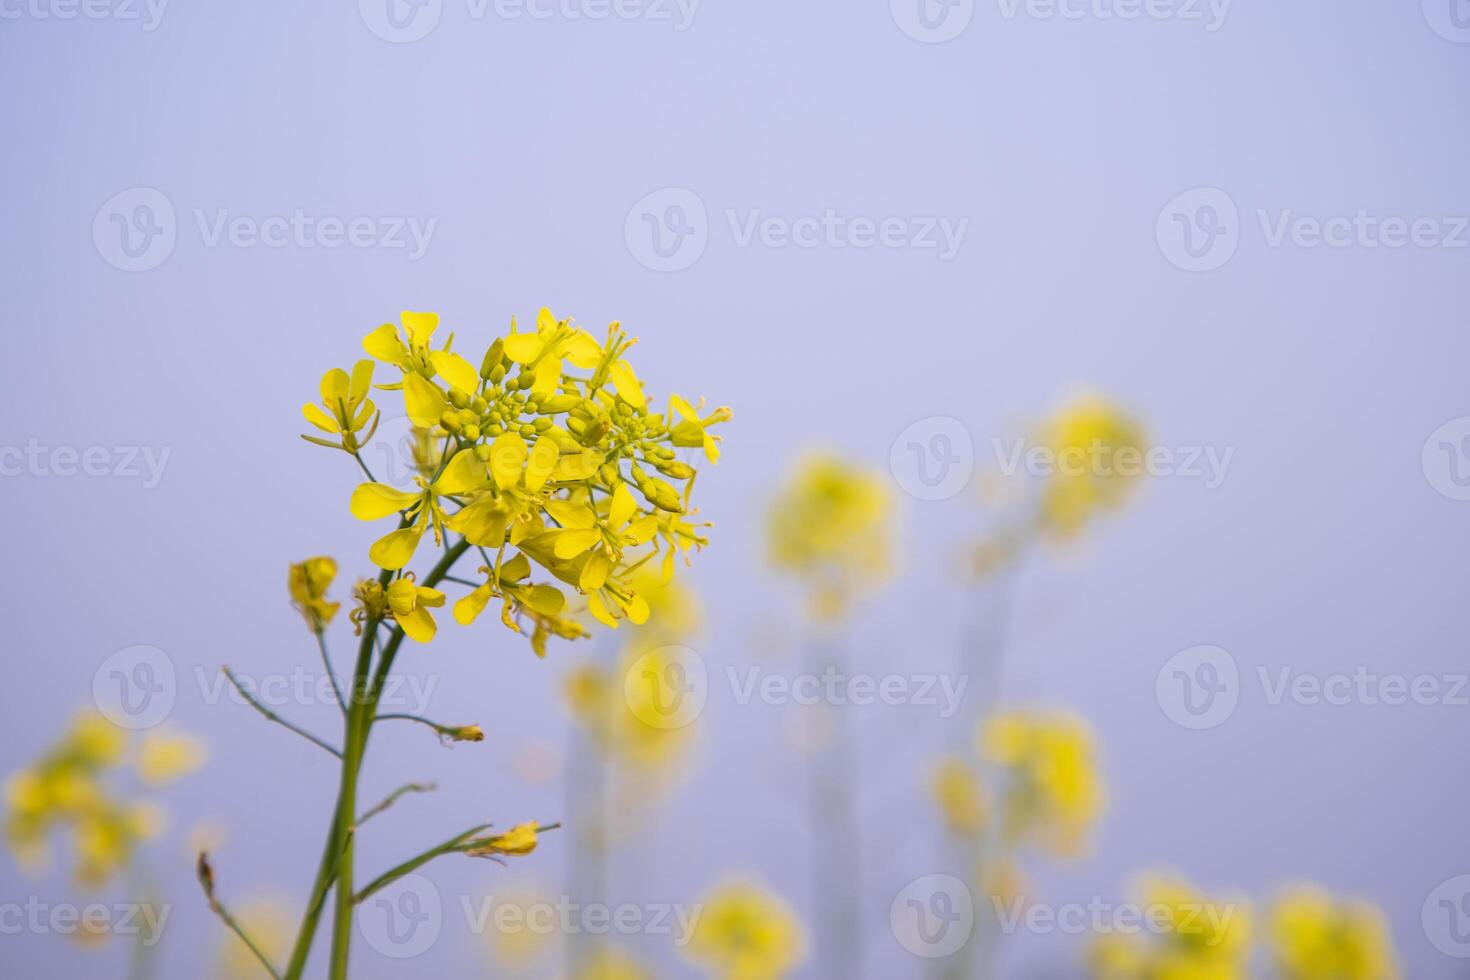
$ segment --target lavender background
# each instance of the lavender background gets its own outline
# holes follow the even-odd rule
[[[155,856],[175,907],[162,959],[166,977],[207,976],[222,931],[203,907],[177,840],[201,818],[229,826],[215,864],[226,899],[305,892],[335,787],[327,757],[231,702],[207,705],[195,671],[286,672],[316,656],[284,594],[285,564],[313,552],[338,554],[347,579],[364,570],[371,531],[346,513],[353,468],[295,438],[322,370],[355,359],[361,334],[404,309],[434,309],[471,344],[545,304],[596,329],[616,317],[642,338],[636,363],[654,392],[703,393],[736,409],[723,461],[698,487],[716,539],[692,574],[710,609],[701,651],[714,675],[697,771],[614,871],[627,901],[690,902],[728,870],[751,873],[805,908],[805,835],[782,708],[735,703],[723,667],[769,661],[793,623],[792,593],[761,566],[760,511],[796,451],[829,443],[885,470],[895,436],[931,415],[962,419],[986,469],[992,436],[1009,435],[1082,384],[1115,394],[1146,420],[1157,443],[1236,448],[1224,485],[1160,477],[1076,552],[1038,557],[1017,585],[1007,697],[1070,706],[1099,728],[1111,804],[1090,859],[1034,872],[1049,903],[1118,895],[1134,870],[1173,865],[1210,890],[1268,891],[1302,877],[1382,904],[1411,977],[1465,976],[1424,934],[1420,906],[1436,884],[1470,870],[1465,832],[1467,707],[1267,704],[1255,668],[1463,674],[1468,504],[1438,493],[1420,451],[1438,426],[1467,415],[1466,248],[1271,247],[1257,215],[1470,215],[1463,106],[1470,51],[1442,4],[1233,3],[1222,20],[1047,18],[986,1],[958,37],[932,45],[906,35],[885,3],[702,2],[683,31],[671,20],[475,17],[462,0],[422,8],[438,26],[411,44],[377,37],[383,4],[168,4],[153,30],[123,17],[59,19],[52,4],[0,8],[0,73],[7,91],[0,248],[9,323],[0,445],[168,447],[163,478],[6,475],[8,676],[0,691],[0,771],[26,765],[89,696],[99,664],[134,643],[166,650],[180,678],[173,723],[209,735],[212,764],[168,794],[174,829]],[[417,728],[375,738],[364,799],[415,777],[441,781],[438,797],[405,802],[359,843],[364,874],[474,822],[556,818],[560,791],[518,777],[514,760],[529,745],[564,746],[559,678],[575,653],[561,645],[542,663],[491,622],[400,660],[433,689],[434,717],[483,723],[488,743],[446,751]],[[886,929],[888,900],[911,878],[939,870],[923,769],[946,734],[929,709],[864,709],[874,975],[920,974]],[[950,578],[958,529],[982,526],[973,493],[937,503],[904,498],[903,577],[860,611],[856,655],[879,672],[948,669],[969,600]],[[491,973],[457,903],[533,877],[557,887],[564,848],[553,839],[510,871],[466,860],[433,869],[448,912],[442,938],[418,960],[392,961],[357,943],[361,976]],[[740,246],[725,210],[794,219],[833,208],[851,216],[969,219],[960,249]],[[199,222],[235,215],[436,220],[427,249],[211,245]],[[1173,653],[1206,642],[1231,650],[1248,682],[1234,717],[1207,732],[1178,728],[1155,702],[1155,675]],[[1196,187],[1222,188],[1240,210],[1238,251],[1214,271],[1184,272],[1155,238],[1168,201]],[[657,273],[639,261],[637,201],[668,187],[692,189],[708,211],[708,245],[688,269]],[[161,190],[176,214],[176,243],[153,269],[125,272],[105,201],[139,186]],[[59,936],[0,936],[0,973],[122,975],[122,949],[83,953]],[[1076,938],[1017,936],[1007,974],[1075,973]],[[63,874],[28,880],[0,862],[0,901],[67,900]],[[333,708],[302,706],[299,719],[330,732]],[[665,955],[661,975],[695,975]]]

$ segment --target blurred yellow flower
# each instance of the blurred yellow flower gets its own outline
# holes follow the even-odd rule
[[[603,944],[573,974],[575,980],[651,980],[652,974],[648,973],[637,960],[623,950]]]
[[[1086,835],[1102,811],[1104,795],[1096,763],[1093,735],[1081,718],[1067,713],[1014,710],[995,715],[984,725],[978,741],[983,759],[1004,769],[1000,832],[1006,845],[1028,842],[1052,849],[1059,854],[1072,855],[1080,850]]]
[[[887,481],[881,474],[825,453],[805,457],[770,506],[767,525],[769,557],[774,568],[793,573],[806,585],[813,613],[823,619],[841,616],[857,593],[881,583],[891,576],[894,505]]]
[[[1054,464],[1042,491],[1039,517],[1043,530],[1063,537],[1077,535],[1097,512],[1118,509],[1136,484],[1147,450],[1146,437],[1139,424],[1113,403],[1100,396],[1088,394],[1067,403],[1042,425],[1037,437],[1038,444],[1048,449]]]
[[[29,768],[11,775],[5,785],[5,834],[8,845],[24,868],[35,869],[46,860],[51,832],[62,828],[71,831],[75,878],[86,887],[100,887],[129,864],[138,844],[157,833],[163,822],[162,812],[149,802],[122,798],[105,785],[106,772],[121,763],[127,751],[128,733],[95,712],[79,714],[61,740]],[[160,735],[139,754],[140,774],[183,775],[182,765],[202,750],[202,746],[185,736]],[[188,749],[178,739],[192,743]]]
[[[1145,936],[1110,933],[1096,938],[1089,951],[1089,964],[1094,980],[1245,980],[1249,975],[1252,935],[1249,905],[1242,899],[1219,899],[1205,896],[1180,876],[1169,874],[1143,875],[1134,890],[1152,934]]]
[[[965,760],[953,756],[942,760],[935,772],[931,786],[933,795],[945,819],[949,831],[958,836],[972,837],[982,832],[987,824],[988,807],[977,776]]]
[[[290,565],[288,575],[288,588],[294,607],[302,614],[310,629],[318,633],[329,624],[340,607],[340,603],[326,601],[326,595],[337,573],[337,564],[333,558],[318,556]]]
[[[1339,901],[1320,888],[1301,885],[1279,895],[1271,910],[1270,937],[1281,980],[1393,980],[1399,976],[1395,952],[1387,923],[1378,908],[1365,902]]]
[[[145,734],[140,745],[137,766],[140,777],[147,786],[162,786],[195,771],[203,765],[207,758],[207,751],[202,740],[194,736],[154,729]]]
[[[802,928],[794,913],[784,900],[752,884],[730,882],[703,899],[691,939],[684,952],[692,960],[704,966],[710,976],[725,980],[777,980],[791,972],[803,956]]]

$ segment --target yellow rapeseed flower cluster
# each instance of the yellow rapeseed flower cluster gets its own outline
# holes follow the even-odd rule
[[[1062,855],[1073,855],[1082,849],[1086,836],[1103,809],[1104,795],[1092,732],[1082,718],[1063,712],[1016,710],[999,713],[985,723],[978,739],[982,759],[998,769],[998,831],[1002,845],[1007,849],[1027,842]]]
[[[1043,530],[1059,536],[1073,536],[1081,532],[1096,514],[1118,509],[1135,487],[1147,445],[1142,427],[1114,403],[1098,395],[1087,394],[1070,401],[1042,425],[1036,441],[1049,450],[1055,464],[1042,489],[1039,518]],[[1134,456],[1133,465],[1120,465],[1120,454]]]
[[[829,454],[815,454],[803,459],[770,506],[767,526],[770,561],[775,568],[794,574],[806,586],[813,614],[827,620],[844,614],[855,595],[888,579],[893,571],[894,504],[889,484],[882,474]]]
[[[1242,980],[1250,976],[1249,963],[1252,939],[1250,909],[1244,901],[1236,899],[1214,899],[1202,894],[1188,882],[1175,875],[1146,875],[1139,884],[1137,897],[1152,933],[1147,936],[1113,933],[1095,939],[1089,953],[1090,973],[1097,980]]]
[[[12,775],[5,784],[5,832],[9,846],[23,866],[38,867],[48,856],[50,839],[55,830],[70,830],[76,878],[84,887],[99,888],[129,864],[139,844],[155,834],[163,818],[151,803],[125,798],[108,785],[108,775],[128,761],[130,734],[95,712],[79,714],[63,738],[32,766]],[[142,737],[135,760],[138,777],[147,788],[162,786],[200,767],[205,755],[202,743],[190,736],[155,730]]]
[[[390,574],[385,580],[362,582],[356,591],[355,625],[391,617],[413,641],[428,642],[437,633],[434,613],[448,598],[435,587],[444,570],[422,583],[408,568],[426,535],[446,551],[474,548],[482,558],[481,584],[452,604],[453,619],[468,626],[495,600],[503,623],[514,632],[529,629],[533,650],[543,656],[549,636],[585,637],[580,611],[611,628],[649,619],[649,601],[634,584],[635,576],[657,554],[661,581],[672,579],[676,558],[708,543],[689,500],[697,471],[677,450],[694,449],[712,463],[719,459],[719,439],[710,428],[731,418],[727,407],[706,412],[673,394],[664,413],[656,411],[626,356],[635,342],[614,322],[601,342],[573,322],[541,309],[534,330],[516,329],[495,340],[475,363],[453,350],[453,335],[433,347],[439,315],[404,311],[401,327],[384,323],[363,340],[369,356],[349,372],[333,369],[322,381],[322,404],[304,406],[305,418],[332,439],[308,435],[311,442],[342,449],[367,469],[359,451],[382,410],[367,397],[378,364],[398,374],[376,388],[400,392],[413,431],[417,472],[413,487],[397,487],[371,479],[357,487],[350,499],[351,514],[365,521],[392,519],[395,525],[368,550],[371,561]],[[314,629],[335,611],[319,586],[336,568],[308,563],[292,568],[292,596]],[[574,610],[567,593],[580,597]]]
[[[789,974],[800,962],[804,954],[804,943],[801,925],[789,905],[782,899],[753,884],[736,882],[721,886],[702,900],[700,913],[689,943],[684,949],[686,956],[703,967],[708,976],[722,980],[776,980]]]
[[[1281,894],[1271,908],[1270,933],[1278,975],[1284,980],[1395,980],[1399,975],[1394,949],[1387,924],[1381,912],[1370,903],[1351,901],[1340,901],[1321,889],[1310,886],[1298,886]]]

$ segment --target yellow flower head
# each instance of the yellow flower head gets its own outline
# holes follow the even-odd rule
[[[721,887],[704,899],[685,954],[722,980],[776,980],[790,973],[801,961],[803,954],[802,928],[793,911],[782,899],[751,884],[731,883]]]
[[[1249,975],[1252,936],[1249,905],[1240,899],[1221,899],[1205,896],[1182,878],[1167,873],[1142,876],[1134,891],[1153,933],[1146,935],[1106,934],[1094,940],[1088,957],[1092,976],[1098,980],[1245,980]]]
[[[1031,841],[1065,855],[1077,852],[1103,807],[1103,791],[1096,765],[1094,743],[1090,728],[1078,717],[1063,713],[1046,713],[1022,710],[997,714],[984,727],[979,740],[983,758],[1002,769],[1006,788],[1002,802],[1002,834],[1012,842]]]
[[[678,695],[667,687],[675,675],[669,669],[674,663],[672,652],[667,648],[630,646],[621,653],[616,671],[594,664],[585,664],[569,673],[564,690],[571,713],[598,749],[619,763],[647,770],[664,769],[687,750],[695,730],[692,723],[670,725],[664,713]]]
[[[146,786],[160,786],[170,783],[199,769],[207,759],[207,752],[203,740],[190,735],[154,729],[144,735],[139,750],[137,766],[140,777]]]
[[[511,328],[472,363],[453,350],[453,333],[436,349],[437,314],[404,312],[401,327],[384,323],[363,341],[368,355],[400,372],[401,380],[377,387],[402,393],[405,413],[414,426],[422,463],[411,489],[370,480],[351,493],[351,514],[366,522],[392,518],[396,525],[370,547],[369,559],[387,572],[401,572],[413,562],[425,536],[441,547],[475,548],[484,560],[482,584],[455,603],[454,618],[463,625],[473,622],[494,598],[501,600],[503,624],[518,632],[529,632],[534,651],[543,655],[548,637],[576,638],[587,634],[576,618],[583,612],[610,628],[647,621],[650,606],[632,579],[660,551],[665,582],[673,572],[673,557],[704,545],[689,497],[696,471],[676,450],[697,447],[710,462],[718,457],[718,440],[707,429],[731,417],[724,407],[704,414],[675,395],[667,415],[657,413],[627,357],[635,342],[614,322],[601,342],[569,319],[559,319],[543,308],[532,332]],[[391,598],[360,586],[357,625],[389,614],[416,640],[433,637],[433,625],[422,607],[437,605],[434,595],[393,584]],[[536,581],[538,569],[556,582]]]
[[[1090,518],[1101,512],[1119,508],[1136,484],[1148,446],[1141,427],[1114,404],[1097,395],[1086,395],[1069,402],[1041,427],[1037,442],[1049,450],[1055,463],[1042,491],[1039,518],[1043,529],[1058,536],[1072,536],[1083,530]]]
[[[288,590],[294,606],[304,617],[309,627],[315,632],[319,632],[329,624],[340,607],[340,603],[326,601],[326,594],[337,574],[337,564],[333,558],[318,556],[290,565],[288,573]]]
[[[316,429],[337,437],[335,441],[317,436],[302,435],[307,441],[330,448],[338,448],[355,456],[361,447],[370,441],[376,429],[380,415],[373,402],[367,396],[371,387],[374,365],[373,361],[365,359],[357,362],[350,375],[341,369],[332,369],[325,374],[320,383],[321,405],[309,403],[303,406],[303,415]]]
[[[1386,921],[1379,910],[1369,903],[1340,901],[1318,888],[1302,885],[1280,895],[1271,910],[1270,935],[1279,973],[1283,980],[1395,980],[1399,975],[1394,948]]]
[[[959,757],[949,757],[942,761],[935,772],[931,786],[934,798],[940,809],[950,832],[960,837],[973,837],[985,829],[988,819],[988,806],[978,779],[970,765]]]
[[[531,853],[537,845],[538,824],[533,822],[516,825],[504,833],[475,839],[468,842],[459,848],[465,854],[475,857],[521,856]]]
[[[800,463],[790,481],[771,504],[767,525],[770,560],[776,568],[794,573],[807,585],[813,611],[824,618],[842,614],[857,591],[883,582],[891,573],[893,503],[888,484],[880,474],[831,455],[813,455]]]
[[[409,573],[394,580],[385,588],[378,581],[366,580],[359,583],[356,592],[359,607],[352,612],[352,621],[360,626],[369,619],[376,620],[390,615],[409,638],[421,643],[432,641],[438,627],[428,609],[444,606],[446,595],[438,590],[417,585],[414,574]]]

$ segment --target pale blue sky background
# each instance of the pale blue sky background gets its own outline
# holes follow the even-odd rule
[[[1013,697],[1074,708],[1098,727],[1111,803],[1090,859],[1033,871],[1048,903],[1117,896],[1135,869],[1173,865],[1208,889],[1261,894],[1300,877],[1381,903],[1412,977],[1465,976],[1425,935],[1420,907],[1439,882],[1470,870],[1465,834],[1468,706],[1269,706],[1255,671],[1464,673],[1468,504],[1436,492],[1420,450],[1439,425],[1467,416],[1466,247],[1272,247],[1258,215],[1470,216],[1464,100],[1470,53],[1434,3],[1235,2],[1214,32],[1197,20],[1041,18],[988,0],[952,41],[926,44],[903,33],[886,3],[703,1],[685,28],[657,19],[510,19],[444,0],[435,29],[412,44],[384,41],[354,3],[168,4],[154,30],[122,18],[59,20],[39,1],[0,7],[0,73],[7,95],[0,250],[10,353],[0,364],[0,446],[169,448],[163,479],[6,475],[10,677],[0,690],[0,770],[23,766],[56,734],[110,653],[138,643],[166,650],[181,682],[172,722],[209,735],[212,765],[168,795],[175,827],[155,856],[176,908],[163,959],[166,977],[206,976],[221,931],[202,906],[177,840],[200,819],[229,827],[215,864],[225,898],[305,892],[335,786],[326,757],[234,704],[205,705],[195,671],[286,672],[316,656],[283,594],[285,564],[312,552],[337,553],[348,577],[364,570],[371,532],[346,514],[353,468],[295,438],[322,370],[356,358],[361,334],[404,309],[433,309],[475,345],[545,303],[597,330],[616,317],[642,338],[637,364],[653,391],[704,395],[735,408],[723,462],[698,487],[716,539],[691,576],[708,598],[710,626],[698,647],[715,675],[759,661],[792,619],[788,592],[761,566],[760,509],[795,452],[829,443],[883,470],[897,434],[930,415],[962,419],[980,453],[1082,385],[1112,393],[1139,414],[1162,445],[1235,448],[1226,482],[1158,478],[1077,553],[1034,561],[1019,586],[1007,681]],[[405,803],[360,843],[365,873],[476,821],[556,818],[560,792],[516,777],[513,761],[528,743],[564,744],[558,682],[575,653],[562,645],[543,663],[490,622],[399,661],[435,687],[431,714],[485,725],[487,743],[446,752],[417,729],[375,739],[365,798],[412,778],[439,778],[439,796]],[[716,682],[703,720],[701,766],[615,872],[629,901],[688,902],[728,870],[750,873],[805,907],[804,835],[782,710],[741,705]],[[945,732],[924,709],[864,709],[873,959],[884,975],[920,975],[886,928],[888,901],[910,878],[940,870],[922,777]],[[856,654],[876,672],[948,669],[965,599],[946,577],[957,541],[981,519],[969,492],[942,503],[906,499],[902,578],[862,609]],[[958,250],[741,246],[726,212],[794,220],[833,209],[852,217],[969,220]],[[470,975],[478,954],[457,905],[512,880],[560,881],[561,840],[508,871],[469,861],[434,868],[452,918],[434,948],[405,967],[358,943],[361,976]],[[426,249],[210,245],[219,212],[261,220],[299,210],[316,218],[435,221]],[[1176,727],[1155,702],[1155,674],[1176,651],[1209,642],[1231,651],[1247,681],[1232,719],[1206,732]],[[1162,208],[1198,187],[1222,189],[1239,212],[1235,255],[1213,272],[1182,271],[1155,238]],[[688,269],[653,272],[624,237],[634,202],[668,187],[690,189],[708,214],[708,245]],[[174,248],[152,269],[129,273],[109,236],[108,199],[138,187],[158,189],[176,215]],[[0,973],[121,976],[120,951],[83,954],[55,935],[0,936]],[[1072,937],[1025,936],[1012,946],[1008,975],[1073,974],[1079,945]],[[0,863],[0,901],[67,900],[64,876],[24,879]],[[668,976],[693,975],[645,938],[634,942]],[[331,708],[296,711],[327,732]]]

